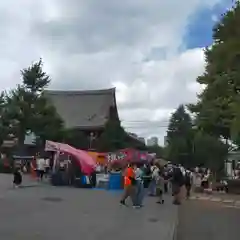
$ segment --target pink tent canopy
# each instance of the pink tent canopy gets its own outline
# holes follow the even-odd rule
[[[50,141],[46,141],[45,147],[45,151],[59,151],[70,155],[74,157],[74,158],[77,162],[81,168],[82,172],[86,174],[91,174],[96,168],[96,163],[92,157],[85,151],[78,149],[75,148],[67,144]]]

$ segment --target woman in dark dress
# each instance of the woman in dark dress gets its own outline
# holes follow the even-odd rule
[[[145,189],[147,189],[149,186],[152,179],[152,176],[151,169],[150,165],[145,165],[143,168],[143,184]]]
[[[14,177],[13,181],[14,187],[19,187],[21,185],[22,181],[22,175],[19,167],[16,167],[14,170],[14,174],[13,172]]]

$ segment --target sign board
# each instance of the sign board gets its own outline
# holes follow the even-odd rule
[[[125,159],[126,158],[126,154],[124,152],[118,151],[120,152],[111,152],[107,154],[107,161],[110,162],[117,161],[121,161]]]

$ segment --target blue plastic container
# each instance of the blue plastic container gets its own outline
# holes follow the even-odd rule
[[[120,173],[110,173],[109,178],[109,182],[108,189],[111,190],[118,190],[122,189],[122,174]]]
[[[82,175],[81,180],[82,185],[86,185],[87,184],[87,180],[85,175]]]

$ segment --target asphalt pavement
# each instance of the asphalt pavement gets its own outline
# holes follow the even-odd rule
[[[165,240],[172,240],[174,228],[177,217],[177,208],[171,204],[171,197],[166,197],[166,205],[161,205],[156,204],[156,199],[148,197],[146,198],[145,205],[142,209],[134,209],[131,207],[120,206],[119,201],[122,192],[111,192],[104,190],[79,189],[66,187],[52,187],[45,183],[41,184],[37,183],[25,178],[23,182],[24,188],[12,189],[12,175],[0,175],[0,239],[7,240],[40,240],[38,239],[47,240],[64,240],[68,239],[71,240],[83,238],[85,240],[96,240],[100,239],[109,240],[128,239],[145,240],[149,238]]]
[[[176,234],[176,240],[240,240],[240,229],[239,225],[240,221],[240,209],[236,207],[218,202],[204,201],[197,201],[191,200],[185,202],[179,209],[179,213],[178,224]]]

